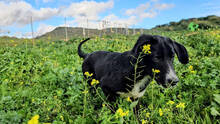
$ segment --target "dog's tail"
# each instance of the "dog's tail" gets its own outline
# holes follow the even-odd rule
[[[78,49],[78,55],[82,58],[84,58],[88,55],[84,53],[81,49],[82,44],[91,39],[89,38],[86,39],[79,44]]]

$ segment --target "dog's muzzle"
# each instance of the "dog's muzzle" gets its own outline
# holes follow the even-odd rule
[[[179,81],[179,79],[177,78],[173,78],[175,79],[167,79],[167,84],[171,86],[175,86]]]

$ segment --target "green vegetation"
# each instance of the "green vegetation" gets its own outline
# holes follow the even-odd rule
[[[212,30],[199,30],[194,32],[188,31],[165,32],[151,33],[166,36],[185,45],[189,53],[190,59],[189,64],[185,65],[180,64],[176,58],[174,62],[176,71],[180,81],[176,87],[165,89],[155,83],[154,81],[150,83],[144,96],[138,100],[141,102],[138,114],[134,115],[133,108],[137,103],[127,98],[119,98],[116,103],[111,103],[107,102],[100,88],[96,88],[96,93],[92,94],[88,90],[89,88],[83,76],[81,69],[81,65],[83,60],[78,57],[77,52],[77,47],[82,38],[76,38],[69,41],[36,40],[33,46],[32,41],[26,40],[20,41],[12,41],[2,44],[2,40],[0,40],[0,119],[0,124],[12,124],[34,122],[60,124],[71,123],[80,124],[85,123],[89,124],[94,123],[113,124],[124,123],[130,124],[139,123],[168,123],[172,124],[193,123],[215,124],[220,123],[220,75],[220,29]],[[90,52],[97,50],[101,50],[123,52],[132,48],[139,35],[131,36],[116,35],[114,36],[105,36],[101,38],[95,37],[83,45],[83,51]],[[115,112],[110,111],[114,106]],[[12,44],[16,42],[17,46]]]
[[[198,24],[198,29],[205,29],[216,28],[220,28],[220,18],[219,16],[215,16],[214,15],[210,16],[197,18],[184,19],[178,22],[170,22],[169,24],[159,25],[154,28],[153,29],[165,31],[178,31],[187,29],[188,25],[192,22],[195,22],[193,23]]]
[[[11,46],[16,46],[20,44],[24,44],[27,40],[27,42],[32,41],[30,39],[26,39],[22,38],[20,39],[15,37],[1,36],[0,39],[0,47]]]

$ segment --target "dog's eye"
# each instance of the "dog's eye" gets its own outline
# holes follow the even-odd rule
[[[163,57],[161,56],[155,56],[155,58],[160,59]]]
[[[175,56],[175,54],[173,54],[172,53],[171,58],[174,58]]]

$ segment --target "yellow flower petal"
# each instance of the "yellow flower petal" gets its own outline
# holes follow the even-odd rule
[[[159,115],[162,116],[163,114],[163,112],[161,108],[159,110]]]

